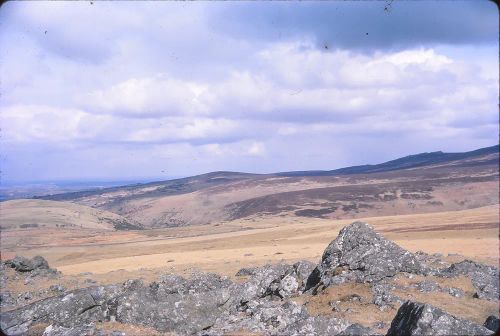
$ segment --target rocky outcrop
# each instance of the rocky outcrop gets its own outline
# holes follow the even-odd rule
[[[468,260],[465,260],[461,262],[453,264],[449,267],[441,271],[438,275],[445,277],[455,277],[461,275],[469,276],[476,290],[475,297],[480,299],[497,300],[500,298],[499,293],[499,274],[497,268]]]
[[[350,324],[340,319],[309,316],[305,308],[292,302],[279,300],[273,301],[266,297],[253,296],[249,301],[249,297],[255,292],[248,290],[248,284],[236,284],[222,277],[212,274],[200,273],[188,279],[173,275],[163,276],[159,281],[146,285],[141,280],[130,280],[119,286],[114,285],[93,287],[72,291],[67,294],[42,300],[18,309],[3,313],[0,320],[1,329],[8,335],[25,334],[31,325],[39,323],[51,323],[52,327],[47,331],[48,335],[58,335],[80,330],[85,326],[98,321],[116,321],[122,323],[149,326],[161,332],[175,332],[181,335],[204,334],[219,335],[222,331],[240,330],[261,331],[271,335],[306,335],[312,333],[335,335],[347,328]]]
[[[48,263],[44,258],[40,256],[36,256],[31,259],[26,258],[21,256],[17,256],[13,259],[5,261],[5,264],[13,268],[19,272],[30,272],[34,270],[41,269],[45,269],[45,270],[49,269]]]
[[[247,290],[251,291],[253,295],[260,297],[271,296],[275,296],[281,298],[286,298],[301,294],[305,288],[306,281],[316,264],[308,261],[300,261],[292,265],[282,263],[273,265],[266,265],[262,267],[247,268],[239,270],[236,274],[238,276],[247,276]]]
[[[424,268],[414,255],[388,240],[378,233],[368,224],[361,222],[355,222],[343,228],[336,239],[330,243],[324,252],[320,263],[308,278],[306,289],[316,288],[320,285],[326,287],[348,281],[369,282],[378,281],[395,275],[399,272],[422,273]]]
[[[17,273],[21,275],[26,276],[25,282],[29,282],[31,278],[39,276],[54,277],[60,273],[56,269],[50,268],[48,262],[44,258],[40,256],[36,256],[31,259],[20,256],[17,256],[14,258],[6,261],[2,263],[2,267],[9,267],[14,269]]]
[[[66,295],[62,295],[41,300],[21,308],[3,313],[0,318],[0,324],[2,331],[9,335],[16,335],[25,333],[32,324],[45,322],[46,323],[55,323],[61,326],[70,327],[81,325],[93,321],[102,320],[105,315],[105,304],[108,299],[119,292],[118,286],[107,286],[105,287],[93,287],[81,289],[70,292]]]
[[[492,335],[492,331],[480,325],[475,324],[471,322],[451,315],[438,308],[430,305],[406,301],[399,309],[395,317],[387,334],[388,336],[411,335]]]
[[[110,321],[149,327],[161,332],[172,332],[182,335],[216,335],[245,331],[268,335],[375,335],[376,331],[359,324],[353,324],[341,318],[329,316],[311,316],[305,307],[290,299],[310,290],[307,294],[316,294],[318,289],[350,281],[369,283],[361,286],[371,289],[372,298],[346,292],[342,302],[364,305],[373,304],[381,310],[392,310],[401,305],[391,325],[388,335],[425,335],[472,334],[487,335],[498,329],[498,318],[491,317],[481,326],[449,314],[437,308],[425,304],[406,302],[394,293],[400,293],[412,287],[423,293],[445,292],[457,297],[465,295],[461,289],[442,286],[436,279],[461,275],[469,276],[477,291],[476,298],[494,300],[498,298],[498,269],[469,261],[448,265],[440,261],[439,256],[430,256],[424,253],[412,254],[377,233],[366,223],[356,222],[341,230],[337,238],[328,245],[318,266],[305,260],[292,265],[283,263],[242,269],[237,273],[241,281],[235,282],[213,273],[195,273],[189,279],[173,274],[162,275],[157,281],[147,284],[140,280],[129,280],[122,284],[91,287],[70,291],[60,284],[53,285],[45,291],[51,295],[61,294],[41,300],[34,292],[22,293],[17,299],[5,290],[0,297],[1,307],[15,308],[21,302],[25,306],[0,314],[0,328],[8,335],[25,334],[33,324],[50,323],[45,332],[45,336],[76,335],[94,332],[100,322]],[[52,272],[45,260],[39,256],[31,259],[17,257],[0,265],[2,270],[11,266],[15,271],[9,271],[16,281],[27,281],[44,272]],[[414,274],[437,274],[438,278],[420,280],[410,285],[396,282],[392,278],[401,272],[409,278],[415,278]],[[334,312],[343,314],[354,309],[338,306],[342,301],[331,301],[330,305]],[[384,329],[384,322],[379,322],[373,328]]]
[[[310,316],[304,307],[293,302],[287,301],[259,299],[243,303],[238,310],[238,314],[233,314],[225,313],[219,318],[213,327],[203,333],[203,335],[220,335],[237,331],[245,330],[255,333],[269,335],[336,335],[348,328],[350,324],[344,320],[332,317],[318,316]]]

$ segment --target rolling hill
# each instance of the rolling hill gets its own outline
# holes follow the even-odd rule
[[[0,203],[0,226],[1,230],[44,228],[52,229],[54,228],[77,229],[110,230],[137,229],[141,229],[141,226],[126,219],[119,215],[110,212],[72,203],[46,200],[24,200],[13,200]]]
[[[253,174],[229,172],[216,172],[180,179],[46,196],[40,199],[70,202],[118,214],[129,221],[140,223],[147,228],[156,228],[198,225],[253,218],[284,216],[345,219],[373,216],[380,216],[462,210],[498,204],[499,180],[499,145],[463,153],[449,153],[437,152],[412,155],[380,164],[358,166],[326,171],[286,172],[271,174]]]

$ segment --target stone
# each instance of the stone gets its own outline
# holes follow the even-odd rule
[[[16,270],[18,272],[29,272],[35,269],[35,266],[33,260],[21,256],[17,256],[11,260],[7,260],[5,263]]]
[[[50,268],[48,262],[44,258],[40,256],[36,256],[31,259],[20,256],[16,256],[15,258],[5,261],[3,264],[16,270],[16,272],[30,274],[25,279],[25,284],[31,283],[34,277],[39,276],[57,276],[58,274],[57,270]]]
[[[499,273],[497,268],[468,260],[465,260],[461,262],[453,264],[449,267],[439,272],[438,276],[447,277],[455,277],[461,275],[467,276],[471,279],[472,283],[476,290],[474,297],[481,299],[492,300],[499,300]]]
[[[430,280],[425,280],[416,284],[416,288],[421,292],[425,293],[432,292],[436,292],[440,290],[440,287],[437,282]]]
[[[366,336],[377,335],[374,331],[369,328],[368,328],[356,323],[349,326],[344,330],[337,335],[346,336],[363,336],[368,335]]]
[[[95,324],[85,324],[80,326],[70,327],[65,327],[53,325],[49,325],[45,330],[42,336],[89,336],[94,335],[95,329]]]
[[[49,269],[49,265],[48,263],[43,257],[39,256],[34,256],[36,257],[33,257],[32,261],[34,269]]]
[[[367,282],[378,281],[395,275],[399,272],[415,273],[419,274],[423,272],[423,267],[414,255],[388,240],[378,233],[367,223],[355,222],[342,229],[336,239],[330,243],[324,252],[321,261],[308,278],[306,290],[322,285],[326,287],[348,281]]]
[[[3,291],[1,292],[0,293],[0,305],[1,307],[5,307],[12,306],[16,304],[16,300],[9,291]]]
[[[106,317],[121,323],[139,324],[154,328],[159,331],[172,331],[182,334],[192,334],[211,327],[222,312],[227,309],[226,303],[236,294],[231,292],[230,283],[219,277],[211,274],[204,275],[198,275],[194,278],[187,280],[180,277],[166,276],[158,283],[153,283],[148,286],[143,286],[139,283],[126,285],[129,289],[107,301],[106,306]]]
[[[302,279],[303,283],[309,276],[312,272],[316,266],[315,264],[309,261],[299,261],[294,264],[293,263],[294,270],[298,277],[298,278]]]
[[[494,333],[485,327],[461,318],[456,317],[449,314],[440,309],[430,305],[407,301],[399,309],[395,317],[391,323],[391,326],[387,334],[388,336],[405,335],[490,335]]]
[[[300,261],[291,266],[286,264],[282,264],[276,267],[267,268],[268,271],[271,270],[271,274],[270,274],[264,270],[264,274],[267,274],[267,280],[272,280],[269,284],[263,295],[265,296],[269,295],[281,298],[286,298],[301,294],[305,288],[307,279],[311,273],[315,266],[312,262],[304,261]],[[254,270],[254,276],[257,278],[262,279],[263,275],[258,272],[262,272],[258,268]]]
[[[461,298],[465,296],[465,292],[461,289],[453,287],[446,287],[445,290],[448,294],[454,297]]]
[[[68,328],[77,326],[103,319],[104,315],[103,307],[107,299],[111,296],[116,295],[118,289],[114,286],[108,286],[104,287],[90,287],[69,292],[67,295],[60,295],[41,300],[14,310],[2,313],[0,317],[0,326],[3,332],[9,335],[13,335],[25,333],[32,324],[41,323],[52,323],[58,326]]]
[[[240,332],[243,330],[252,333],[270,335],[337,335],[348,327],[349,323],[341,319],[331,317],[319,316],[310,316],[304,307],[293,302],[274,301],[262,299],[252,300],[241,306],[240,315],[232,314],[223,314],[217,321],[214,326],[203,332],[202,335],[215,335],[230,334],[237,331]]]
[[[291,265],[283,263],[277,263],[279,264],[268,265],[253,268],[252,274],[244,284],[241,289],[245,297],[242,299],[247,301],[256,298],[271,296],[281,297],[281,295],[288,295],[288,291],[293,290],[294,284],[288,282],[290,279],[285,280],[282,284],[282,279],[288,275],[294,273],[294,267]]]
[[[373,294],[372,303],[376,305],[381,311],[385,310],[389,308],[395,308],[396,304],[405,302],[404,300],[397,296],[391,293],[396,288],[392,283],[388,282],[379,282],[372,285],[371,290]]]
[[[251,276],[255,274],[255,269],[257,268],[242,268],[234,275],[239,276]]]
[[[63,285],[59,284],[54,284],[49,287],[49,289],[51,292],[62,293],[66,291],[66,289]]]
[[[500,318],[497,317],[493,315],[490,315],[486,320],[484,324],[484,327],[496,333],[500,332]]]

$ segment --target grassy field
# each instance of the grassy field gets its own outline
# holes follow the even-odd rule
[[[103,274],[114,271],[124,272],[129,276],[144,269],[166,269],[181,273],[189,272],[194,268],[221,273],[232,276],[239,268],[281,261],[293,262],[302,259],[318,261],[327,244],[336,237],[340,229],[353,220],[333,220],[284,216],[259,216],[236,221],[186,228],[175,228],[139,231],[121,231],[30,229],[2,231],[2,260],[18,254],[27,256],[42,255],[55,267],[67,275],[74,275],[84,272]],[[457,253],[469,258],[494,265],[498,265],[499,207],[496,205],[467,210],[426,214],[363,218],[388,238],[395,241],[403,247],[412,251],[421,250],[430,253]]]

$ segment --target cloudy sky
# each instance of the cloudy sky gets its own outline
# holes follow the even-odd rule
[[[337,168],[350,165],[381,162],[409,154],[428,151],[465,151],[498,143],[498,12],[494,4],[486,1],[394,2],[386,9],[387,2],[136,2],[51,2],[6,2],[0,9],[0,78],[1,168],[3,181],[156,179],[190,175],[218,170],[261,172]]]

